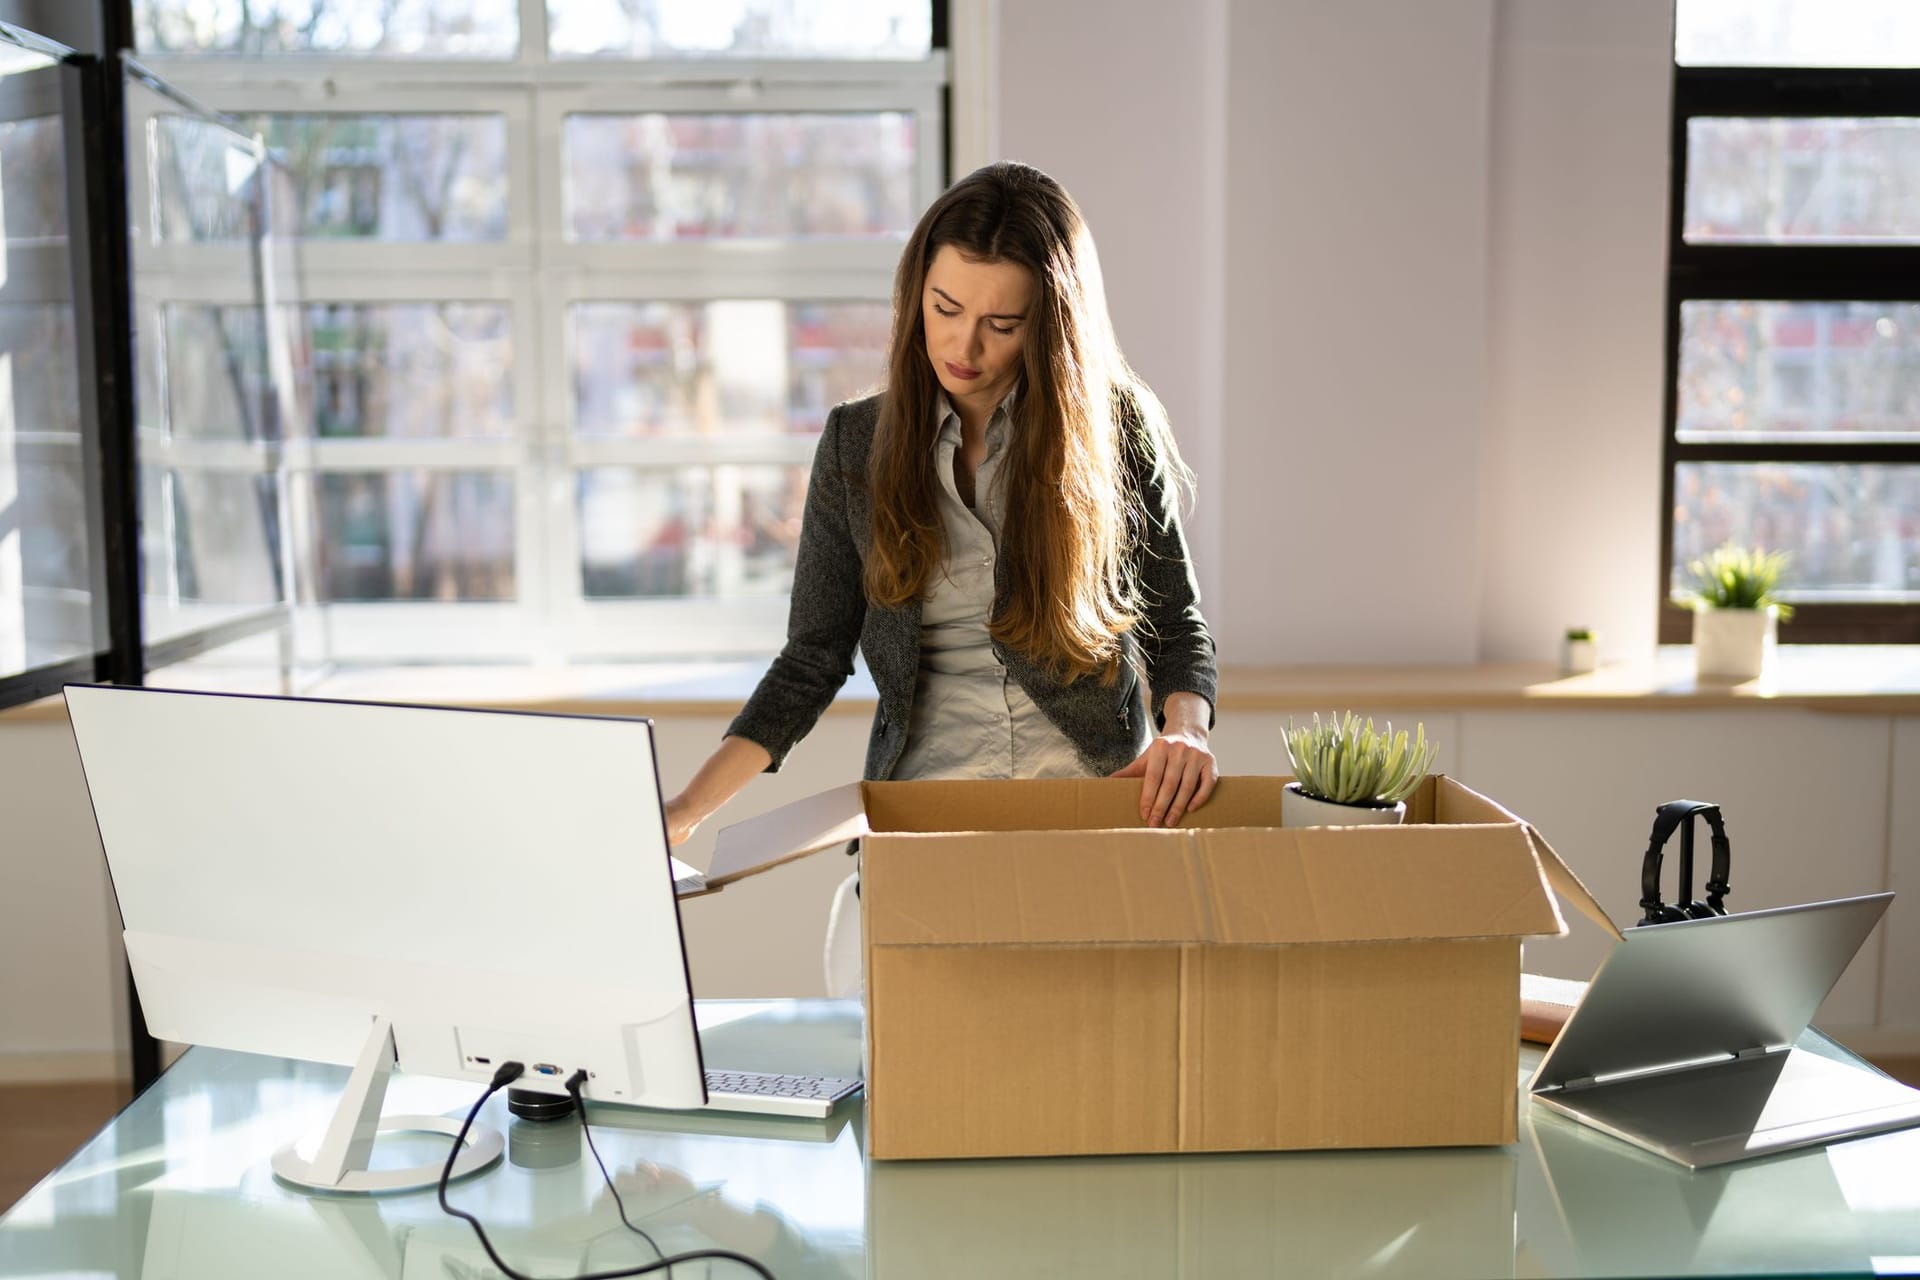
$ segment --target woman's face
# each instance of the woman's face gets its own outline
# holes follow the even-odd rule
[[[1017,263],[969,260],[951,245],[942,245],[928,267],[922,304],[925,346],[938,381],[951,400],[978,409],[992,409],[1012,390],[1019,378],[1035,289],[1031,273]]]

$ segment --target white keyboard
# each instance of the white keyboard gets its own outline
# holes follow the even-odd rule
[[[861,1089],[862,1081],[845,1078],[707,1070],[705,1074],[709,1110],[824,1118],[843,1100]]]

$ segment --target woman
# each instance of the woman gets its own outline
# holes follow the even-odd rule
[[[865,767],[866,778],[1139,776],[1143,822],[1169,826],[1206,800],[1217,776],[1208,741],[1215,687],[1214,648],[1201,614],[1178,509],[1176,481],[1190,481],[1157,400],[1125,363],[1113,336],[1092,239],[1066,190],[1038,169],[1006,162],[977,170],[936,199],[910,237],[897,272],[886,390],[832,411],[815,454],[797,559],[787,643],[713,755],[667,809],[676,845],[759,772],[776,770],[791,747],[809,731],[851,672],[855,643],[865,655],[880,696]],[[1140,682],[1152,688],[1151,725]]]

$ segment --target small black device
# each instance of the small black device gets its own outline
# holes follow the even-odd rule
[[[1677,800],[1658,807],[1650,841],[1643,860],[1641,906],[1644,914],[1638,925],[1662,924],[1727,915],[1724,899],[1729,890],[1730,845],[1719,806],[1708,802]],[[1688,901],[1693,883],[1694,818],[1704,817],[1710,830],[1711,866],[1704,899]],[[1675,905],[1666,905],[1661,896],[1662,847],[1677,828],[1681,835],[1677,897]]]

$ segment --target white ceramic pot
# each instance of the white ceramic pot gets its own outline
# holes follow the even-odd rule
[[[1748,680],[1760,676],[1777,642],[1777,612],[1773,606],[1762,609],[1727,608],[1698,610],[1694,613],[1692,634],[1697,677]]]
[[[1592,639],[1576,639],[1569,637],[1562,641],[1561,671],[1568,676],[1593,672],[1597,666],[1597,642]]]
[[[1390,806],[1366,806],[1335,803],[1305,794],[1296,783],[1289,783],[1284,787],[1281,811],[1281,827],[1287,828],[1330,826],[1387,825],[1404,823],[1407,806],[1403,802]]]

